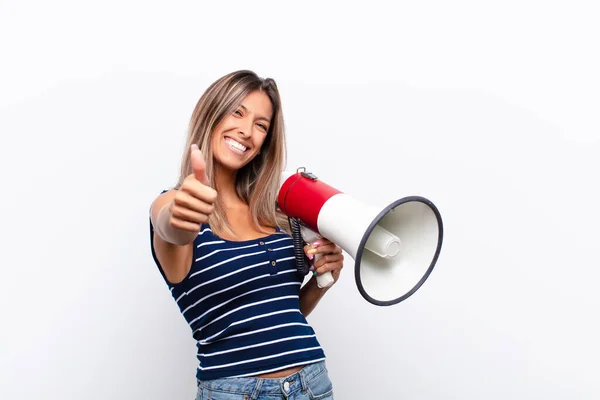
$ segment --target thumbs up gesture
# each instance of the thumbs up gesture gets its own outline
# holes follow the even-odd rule
[[[192,232],[199,232],[202,223],[206,223],[214,210],[214,204],[217,198],[217,192],[210,185],[206,172],[206,163],[203,155],[195,143],[191,148],[191,156],[192,174],[188,175],[175,195],[174,199],[170,207],[171,216],[170,225],[179,229]]]
[[[206,163],[203,155],[196,144],[191,145],[191,162],[194,178],[206,186],[210,186],[208,180],[206,173]]]

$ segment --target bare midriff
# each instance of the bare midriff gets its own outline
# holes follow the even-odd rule
[[[275,371],[275,372],[257,375],[254,377],[259,378],[279,378],[288,376],[301,370],[302,366],[298,367],[296,367],[279,371]]]

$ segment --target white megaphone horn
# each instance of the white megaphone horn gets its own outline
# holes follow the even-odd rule
[[[276,204],[284,215],[300,221],[302,238],[308,243],[320,236],[326,238],[337,244],[355,260],[355,280],[358,290],[365,299],[374,305],[385,306],[396,304],[406,299],[419,289],[432,272],[439,256],[443,239],[443,227],[440,213],[432,202],[420,196],[412,196],[401,198],[382,208],[367,205],[328,185],[301,166],[295,173],[284,170]],[[330,272],[316,276],[319,287],[326,287],[334,283]]]

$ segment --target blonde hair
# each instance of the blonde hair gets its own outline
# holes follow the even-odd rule
[[[206,172],[211,186],[215,188],[215,180],[213,154],[211,145],[215,127],[221,122],[224,117],[235,111],[245,97],[258,89],[268,95],[272,105],[273,111],[271,123],[260,152],[254,159],[238,171],[235,184],[236,193],[249,207],[253,222],[258,230],[267,233],[261,226],[276,227],[286,230],[287,220],[276,208],[276,200],[282,172],[286,162],[286,149],[284,123],[279,92],[275,81],[270,78],[261,78],[254,72],[247,70],[239,70],[226,75],[212,83],[197,102],[190,121],[188,134],[181,166],[180,176],[175,189],[179,188],[186,177],[192,173],[190,154],[190,146],[197,143],[206,160]],[[217,198],[214,211],[209,218],[209,223],[213,232],[218,235],[225,233],[235,236],[225,214],[223,203]]]

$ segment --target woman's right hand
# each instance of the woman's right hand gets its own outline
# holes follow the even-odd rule
[[[210,185],[206,173],[206,165],[204,157],[197,145],[193,144],[191,148],[191,161],[193,173],[186,177],[181,186],[177,191],[169,206],[169,209],[171,217],[169,223],[172,227],[186,231],[198,233],[202,224],[208,222],[209,217],[214,210],[214,204],[217,198],[217,192]]]

